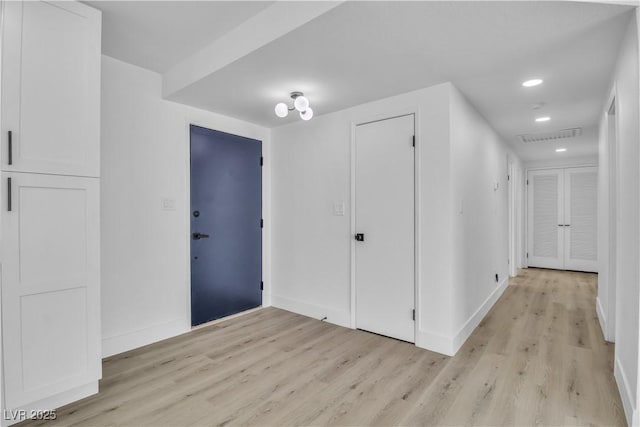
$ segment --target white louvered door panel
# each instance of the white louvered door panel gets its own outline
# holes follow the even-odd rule
[[[584,167],[582,168],[571,168],[565,169],[564,207],[565,263],[564,269],[597,272],[597,167]]]
[[[562,228],[563,208],[562,198],[564,174],[562,169],[548,169],[550,170],[529,171],[528,176],[528,203],[529,207],[528,230],[528,265],[532,267],[553,268],[560,269],[564,268],[564,246]]]

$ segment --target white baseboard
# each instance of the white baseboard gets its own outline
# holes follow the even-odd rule
[[[272,296],[271,298],[271,293],[266,291],[263,291],[262,296],[262,307],[269,307],[273,304],[271,304]]]
[[[429,332],[419,330],[416,334],[416,346],[428,350],[448,356],[453,356],[456,354],[453,350],[453,340],[449,337],[436,334]]]
[[[494,305],[506,289],[508,285],[508,276],[499,284],[476,311],[465,323],[455,336],[453,339],[453,353],[455,354],[469,337]]]
[[[330,323],[349,328],[351,327],[350,322],[350,315],[349,311],[342,311],[297,300],[272,294],[271,297],[271,306],[289,311],[309,317],[320,319],[326,317],[326,321]]]
[[[75,388],[18,408],[5,408],[0,423],[3,427],[12,425],[30,418],[35,413],[52,410],[56,409],[68,404],[98,393],[98,382],[97,380]]]
[[[470,318],[465,323],[455,336],[451,337],[444,336],[424,331],[418,331],[416,338],[416,346],[449,356],[454,356],[468,338],[494,305],[506,289],[508,284],[508,278],[505,278],[494,290]]]
[[[190,323],[188,319],[179,318],[169,321],[119,335],[105,338],[102,339],[102,353],[103,357],[107,357],[160,341],[166,339],[191,331]]]
[[[624,412],[629,426],[636,426],[640,425],[639,415],[637,409],[633,403],[632,395],[630,386],[628,382],[627,376],[618,358],[616,356],[614,367],[614,374],[623,405]]]
[[[608,334],[607,319],[599,297],[596,297],[596,309],[597,315],[602,332],[605,340],[609,342],[613,342],[613,337],[609,337]]]
[[[454,356],[467,339],[497,301],[508,285],[508,280],[506,277],[495,289],[471,317],[467,320],[463,326],[454,337],[449,337],[429,332],[429,331],[418,330],[416,334],[416,346],[449,356]],[[303,315],[320,319],[326,316],[328,322],[346,327],[350,327],[350,315],[348,311],[341,311],[271,294],[271,300],[272,306]]]

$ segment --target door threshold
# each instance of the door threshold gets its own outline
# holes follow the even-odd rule
[[[195,326],[191,326],[191,331],[197,330],[203,328],[217,324],[229,320],[248,314],[261,310],[265,308],[264,306],[260,306],[255,308],[250,309],[237,313],[217,319]]]

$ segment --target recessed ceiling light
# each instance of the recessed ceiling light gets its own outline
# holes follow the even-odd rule
[[[534,120],[537,122],[546,122],[550,120],[550,117],[546,116],[542,117],[539,117]]]
[[[559,148],[554,151],[558,152],[565,152],[568,150],[565,148]]]
[[[527,87],[533,87],[541,84],[544,81],[541,79],[530,79],[532,80],[528,80],[522,83],[522,86]]]

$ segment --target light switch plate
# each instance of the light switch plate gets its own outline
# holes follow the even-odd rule
[[[333,211],[333,215],[336,216],[345,216],[345,203],[343,202],[334,202]]]
[[[163,198],[162,201],[162,209],[166,211],[174,211],[176,208],[176,202],[174,198]]]

